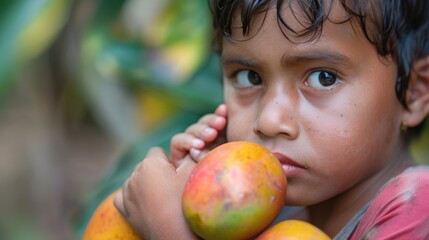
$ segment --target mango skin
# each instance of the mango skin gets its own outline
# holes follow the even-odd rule
[[[296,220],[286,220],[281,222],[280,222],[269,228],[259,235],[255,240],[330,240],[331,238],[322,231],[313,225],[304,221]]]
[[[90,219],[83,235],[82,240],[143,240],[133,228],[128,223],[122,215],[116,208],[113,203],[116,191],[102,201],[93,214]]]
[[[285,201],[287,180],[280,163],[272,153],[262,146],[249,142],[229,142],[218,147],[209,152],[197,165],[191,173],[185,186],[182,198],[182,207],[185,219],[194,233],[207,240],[214,239],[220,239],[225,240],[232,239],[236,240],[252,238],[264,229],[274,220],[281,210]]]

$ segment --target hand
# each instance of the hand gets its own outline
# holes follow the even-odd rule
[[[180,166],[176,169],[171,163],[162,149],[158,148],[152,148],[148,153],[145,159],[137,165],[134,171],[130,177],[124,184],[121,192],[120,190],[115,199],[115,205],[130,224],[142,235],[144,239],[199,239],[189,228],[183,216],[181,204],[182,193],[187,179],[196,163],[188,156],[183,159]]]
[[[221,104],[215,111],[213,114],[208,114],[204,116],[196,123],[187,128],[185,132],[177,134],[171,139],[171,161],[175,167],[181,166],[181,161],[183,157],[189,154],[196,163],[203,158],[207,153],[209,151],[221,144],[226,142],[225,130],[227,118],[227,110],[225,104]]]

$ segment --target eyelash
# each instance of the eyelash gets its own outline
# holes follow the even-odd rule
[[[340,75],[337,71],[325,69],[313,69],[305,76],[304,86],[311,88],[317,91],[329,91],[335,89],[339,85],[343,83],[343,79],[342,81]],[[248,89],[263,84],[263,80],[259,74],[255,71],[250,69],[240,69],[236,71],[226,77],[231,80],[235,87],[239,89]],[[243,77],[249,77],[250,73],[256,74],[259,79],[255,79],[261,82],[256,84],[251,83],[252,79],[248,79],[250,83],[246,86],[240,86],[240,74],[246,74],[248,75]],[[319,73],[318,78],[313,85],[309,83],[311,76],[318,73]],[[320,74],[324,74],[328,79],[324,82],[330,84],[329,86],[324,86]],[[333,80],[328,78],[330,77],[334,78]],[[242,83],[241,85],[246,85],[246,83]],[[329,82],[334,81],[332,84]]]
[[[234,75],[234,82],[237,88],[250,88],[256,86],[261,85],[263,81],[260,75],[256,71],[250,70],[238,70]],[[241,77],[243,77],[247,78],[248,82],[248,86],[245,86],[241,87],[240,84],[245,85],[246,84],[245,82],[241,83],[240,83]]]
[[[336,71],[324,69],[314,69],[309,72],[308,76],[305,77],[304,85],[307,86],[308,86],[319,91],[328,91],[332,90],[338,86],[339,85],[343,83],[343,79],[342,81],[341,78],[340,74]],[[319,80],[319,86],[321,86],[321,89],[317,89],[316,87],[312,87],[309,85],[310,77],[316,73],[320,73],[318,74],[324,73],[326,77],[327,76],[326,74],[330,75],[335,78],[334,83],[328,86],[323,86],[323,83],[320,82],[323,79],[320,79],[320,74],[318,80]]]

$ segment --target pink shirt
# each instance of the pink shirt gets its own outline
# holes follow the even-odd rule
[[[385,185],[384,187],[366,209],[349,239],[367,239],[422,240],[429,240],[429,166],[413,167],[408,169]]]

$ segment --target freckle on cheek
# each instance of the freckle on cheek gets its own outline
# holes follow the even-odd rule
[[[319,129],[314,128],[310,127],[309,126],[308,131],[309,131],[317,133],[319,132]]]

